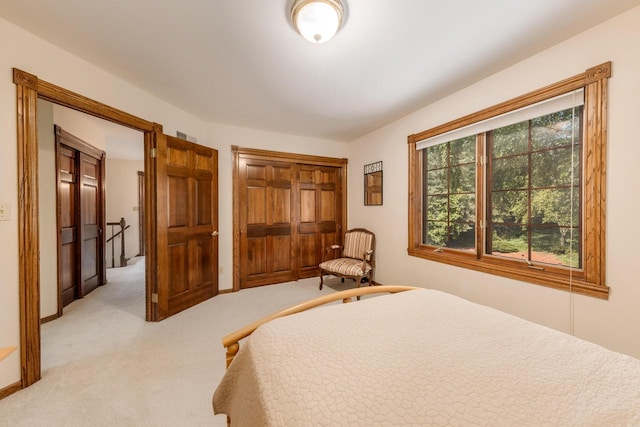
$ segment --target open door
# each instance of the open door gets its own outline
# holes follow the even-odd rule
[[[157,201],[156,224],[157,250],[157,293],[151,296],[155,306],[154,320],[161,320],[210,298],[218,294],[218,151],[213,149],[182,140],[156,132],[156,183]]]

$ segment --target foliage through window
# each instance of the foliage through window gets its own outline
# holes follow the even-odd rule
[[[425,181],[424,210],[425,214],[424,243],[440,247],[447,247],[471,251],[475,251],[476,183],[476,146],[475,137],[467,137],[430,147],[424,149],[425,167]]]
[[[608,288],[604,283],[604,197],[606,138],[606,92],[611,63],[605,63],[582,74],[479,112],[409,137],[409,159],[410,171],[409,254],[446,263],[604,298],[608,297]]]
[[[536,262],[581,268],[581,260],[579,243],[581,230],[580,205],[582,107],[558,112],[491,131],[487,137],[487,157],[489,164],[490,177],[487,182],[488,235],[486,253]]]

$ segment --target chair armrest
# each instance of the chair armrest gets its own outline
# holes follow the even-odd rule
[[[330,256],[332,255],[330,255],[333,250],[334,254],[333,256],[335,257],[335,251],[341,248],[343,246],[335,244],[334,245],[328,246],[327,245],[325,253],[326,251],[325,259]]]

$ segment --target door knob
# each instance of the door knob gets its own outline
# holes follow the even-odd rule
[[[214,231],[210,234],[213,236],[218,236],[219,234],[219,232],[218,231]]]

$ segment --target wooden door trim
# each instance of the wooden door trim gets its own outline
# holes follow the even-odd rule
[[[337,158],[293,153],[273,151],[258,149],[247,148],[236,146],[232,146],[232,152],[244,158],[251,159],[258,159],[272,161],[278,161],[288,163],[295,163],[322,166],[326,166],[339,167],[346,166],[348,162],[348,158]]]
[[[341,201],[341,209],[342,213],[341,224],[342,230],[346,230],[347,206],[347,169],[348,159],[282,152],[232,146],[233,166],[232,186],[233,190],[232,200],[233,214],[233,291],[240,291],[240,221],[239,221],[241,210],[239,203],[239,187],[240,173],[239,164],[241,158],[248,159],[297,164],[305,164],[319,166],[327,166],[340,168],[342,176]]]
[[[99,160],[103,160],[106,155],[105,151],[99,149],[93,146],[63,129],[59,125],[54,125],[54,129],[57,136],[64,140],[64,144]]]
[[[139,250],[137,256],[145,256],[145,226],[144,228],[145,208],[144,197],[145,191],[145,171],[137,171],[138,179],[138,234]]]
[[[149,153],[153,145],[152,132],[161,126],[39,79],[36,75],[13,68],[13,82],[16,86],[18,166],[18,225],[19,271],[21,388],[27,387],[41,378],[39,252],[38,172],[37,118],[37,99],[40,98],[131,128],[144,132],[145,153]],[[151,231],[156,223],[150,212],[155,212],[155,190],[152,186],[154,160],[145,155],[145,170],[150,171],[147,175],[147,195],[146,200],[148,220],[145,224],[147,228],[147,248],[155,250],[155,235]],[[154,275],[148,273],[156,270],[155,266],[151,266],[152,262],[146,262],[147,298],[147,320],[152,320],[150,314],[152,310],[150,293],[156,283]],[[149,256],[149,260],[155,259]]]

